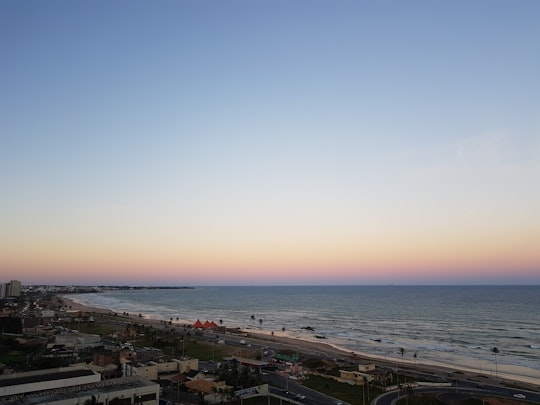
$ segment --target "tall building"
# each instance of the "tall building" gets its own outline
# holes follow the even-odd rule
[[[19,297],[21,293],[21,282],[17,280],[12,280],[6,285],[8,286],[8,290],[6,294],[7,297]]]
[[[2,299],[6,298],[7,287],[7,283],[0,283],[0,299]]]

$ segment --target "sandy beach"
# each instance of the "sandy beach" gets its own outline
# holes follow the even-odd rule
[[[324,354],[336,358],[354,358],[360,360],[371,361],[388,366],[393,367],[397,366],[435,374],[446,375],[454,372],[459,371],[469,378],[475,378],[482,375],[483,381],[496,381],[491,372],[483,371],[465,364],[462,366],[451,366],[442,362],[434,362],[425,359],[416,363],[398,358],[386,359],[384,357],[366,353],[347,351],[343,349],[324,342],[304,340],[289,337],[280,332],[273,335],[269,332],[247,330],[250,336],[254,336],[258,338],[271,341],[286,348],[295,348],[299,351],[306,354]],[[497,381],[513,381],[529,384],[537,389],[540,387],[540,371],[533,370],[525,367],[506,365],[498,365]]]
[[[498,365],[497,379],[495,379],[492,371],[487,369],[481,370],[474,366],[474,359],[458,366],[423,359],[415,362],[406,359],[394,358],[389,359],[368,353],[354,352],[346,350],[323,341],[315,341],[290,337],[284,331],[274,332],[259,329],[247,329],[243,331],[248,334],[248,338],[261,341],[268,341],[273,348],[294,350],[304,354],[323,355],[333,358],[353,358],[360,361],[373,362],[387,366],[409,368],[428,373],[447,376],[457,371],[463,373],[461,379],[470,378],[478,380],[479,375],[485,383],[498,381],[507,383],[518,382],[524,384],[526,388],[536,390],[540,389],[540,371],[524,367],[502,364]],[[86,306],[64,296],[60,296],[66,305],[73,311],[108,314],[122,314],[111,309]],[[165,320],[134,317],[132,313],[132,318],[125,318],[125,322],[135,322],[160,327]],[[193,322],[188,320],[175,320],[172,325],[180,327]]]

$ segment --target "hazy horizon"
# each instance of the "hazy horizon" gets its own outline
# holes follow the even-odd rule
[[[443,283],[439,284],[425,283],[413,283],[415,284],[398,283],[346,284],[282,284],[277,283],[273,284],[229,284],[225,283],[217,284],[170,284],[164,283],[142,284],[144,283],[130,284],[115,283],[109,284],[100,283],[88,284],[71,284],[67,283],[61,284],[47,282],[45,283],[22,283],[23,286],[46,286],[69,287],[114,287],[137,288],[163,288],[172,289],[224,287],[319,287],[491,287],[489,286],[498,287],[539,287],[540,283],[512,283],[498,282],[489,283],[485,282],[455,283]]]
[[[540,2],[451,1],[325,2],[313,1],[279,2],[73,2],[64,0],[32,3],[8,0],[0,3],[0,47],[2,51],[0,105],[0,274],[7,280],[83,283],[117,283],[202,285],[399,284],[540,284],[540,54],[538,49]]]

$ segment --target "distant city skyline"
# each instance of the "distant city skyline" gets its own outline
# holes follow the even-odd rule
[[[5,280],[16,279],[25,284],[240,285],[329,284],[540,284],[540,55],[538,49],[540,5],[537,1],[503,2],[486,1],[290,2],[24,2],[7,0],[0,3],[0,77],[0,272]]]

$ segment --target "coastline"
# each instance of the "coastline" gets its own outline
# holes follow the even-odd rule
[[[327,342],[306,340],[288,336],[280,332],[273,335],[268,331],[257,331],[255,332],[251,329],[244,330],[250,335],[263,340],[267,340],[292,347],[298,347],[302,351],[309,354],[323,353],[332,357],[343,358],[348,358],[353,357],[358,360],[373,361],[383,364],[390,367],[396,367],[400,366],[425,372],[436,374],[451,374],[457,371],[461,372],[469,378],[474,378],[482,376],[480,381],[492,381],[519,382],[529,384],[538,388],[540,381],[540,371],[535,370],[524,367],[509,365],[498,365],[497,379],[489,372],[475,368],[470,364],[465,364],[461,366],[452,365],[442,362],[438,362],[426,359],[415,362],[405,359],[393,358],[389,359],[379,355],[369,353],[354,351],[348,351],[345,349]]]
[[[109,315],[114,314],[118,314],[122,316],[122,311],[117,311],[111,308],[107,308],[91,306],[86,305],[66,296],[72,294],[60,294],[58,295],[70,309],[68,312],[81,312],[101,314]],[[132,317],[122,318],[126,323],[133,322],[149,325],[154,327],[158,327],[162,325],[162,321],[166,321],[166,318],[161,319],[157,319],[146,317]],[[179,320],[174,322],[176,326],[177,325],[191,324],[191,322],[186,320]]]
[[[540,388],[540,371],[521,366],[502,364],[498,365],[497,379],[490,370],[475,367],[475,359],[464,361],[463,365],[458,365],[424,359],[414,361],[393,357],[389,359],[379,355],[364,352],[352,351],[325,341],[288,336],[286,332],[260,329],[242,329],[251,338],[270,342],[278,348],[294,348],[300,352],[307,354],[323,354],[333,358],[349,358],[353,357],[358,360],[373,361],[391,367],[401,366],[432,374],[449,375],[459,371],[463,378],[475,379],[479,377],[483,379],[478,381],[488,382],[517,382],[529,385],[536,389]],[[91,312],[105,314],[122,313],[111,308],[105,308],[88,306],[66,296],[72,294],[60,294],[59,296],[67,305],[71,307],[71,311]],[[159,327],[166,319],[144,317],[138,318],[126,318],[125,322],[135,322]],[[193,321],[183,320],[176,320],[172,324],[179,326],[191,325]]]

